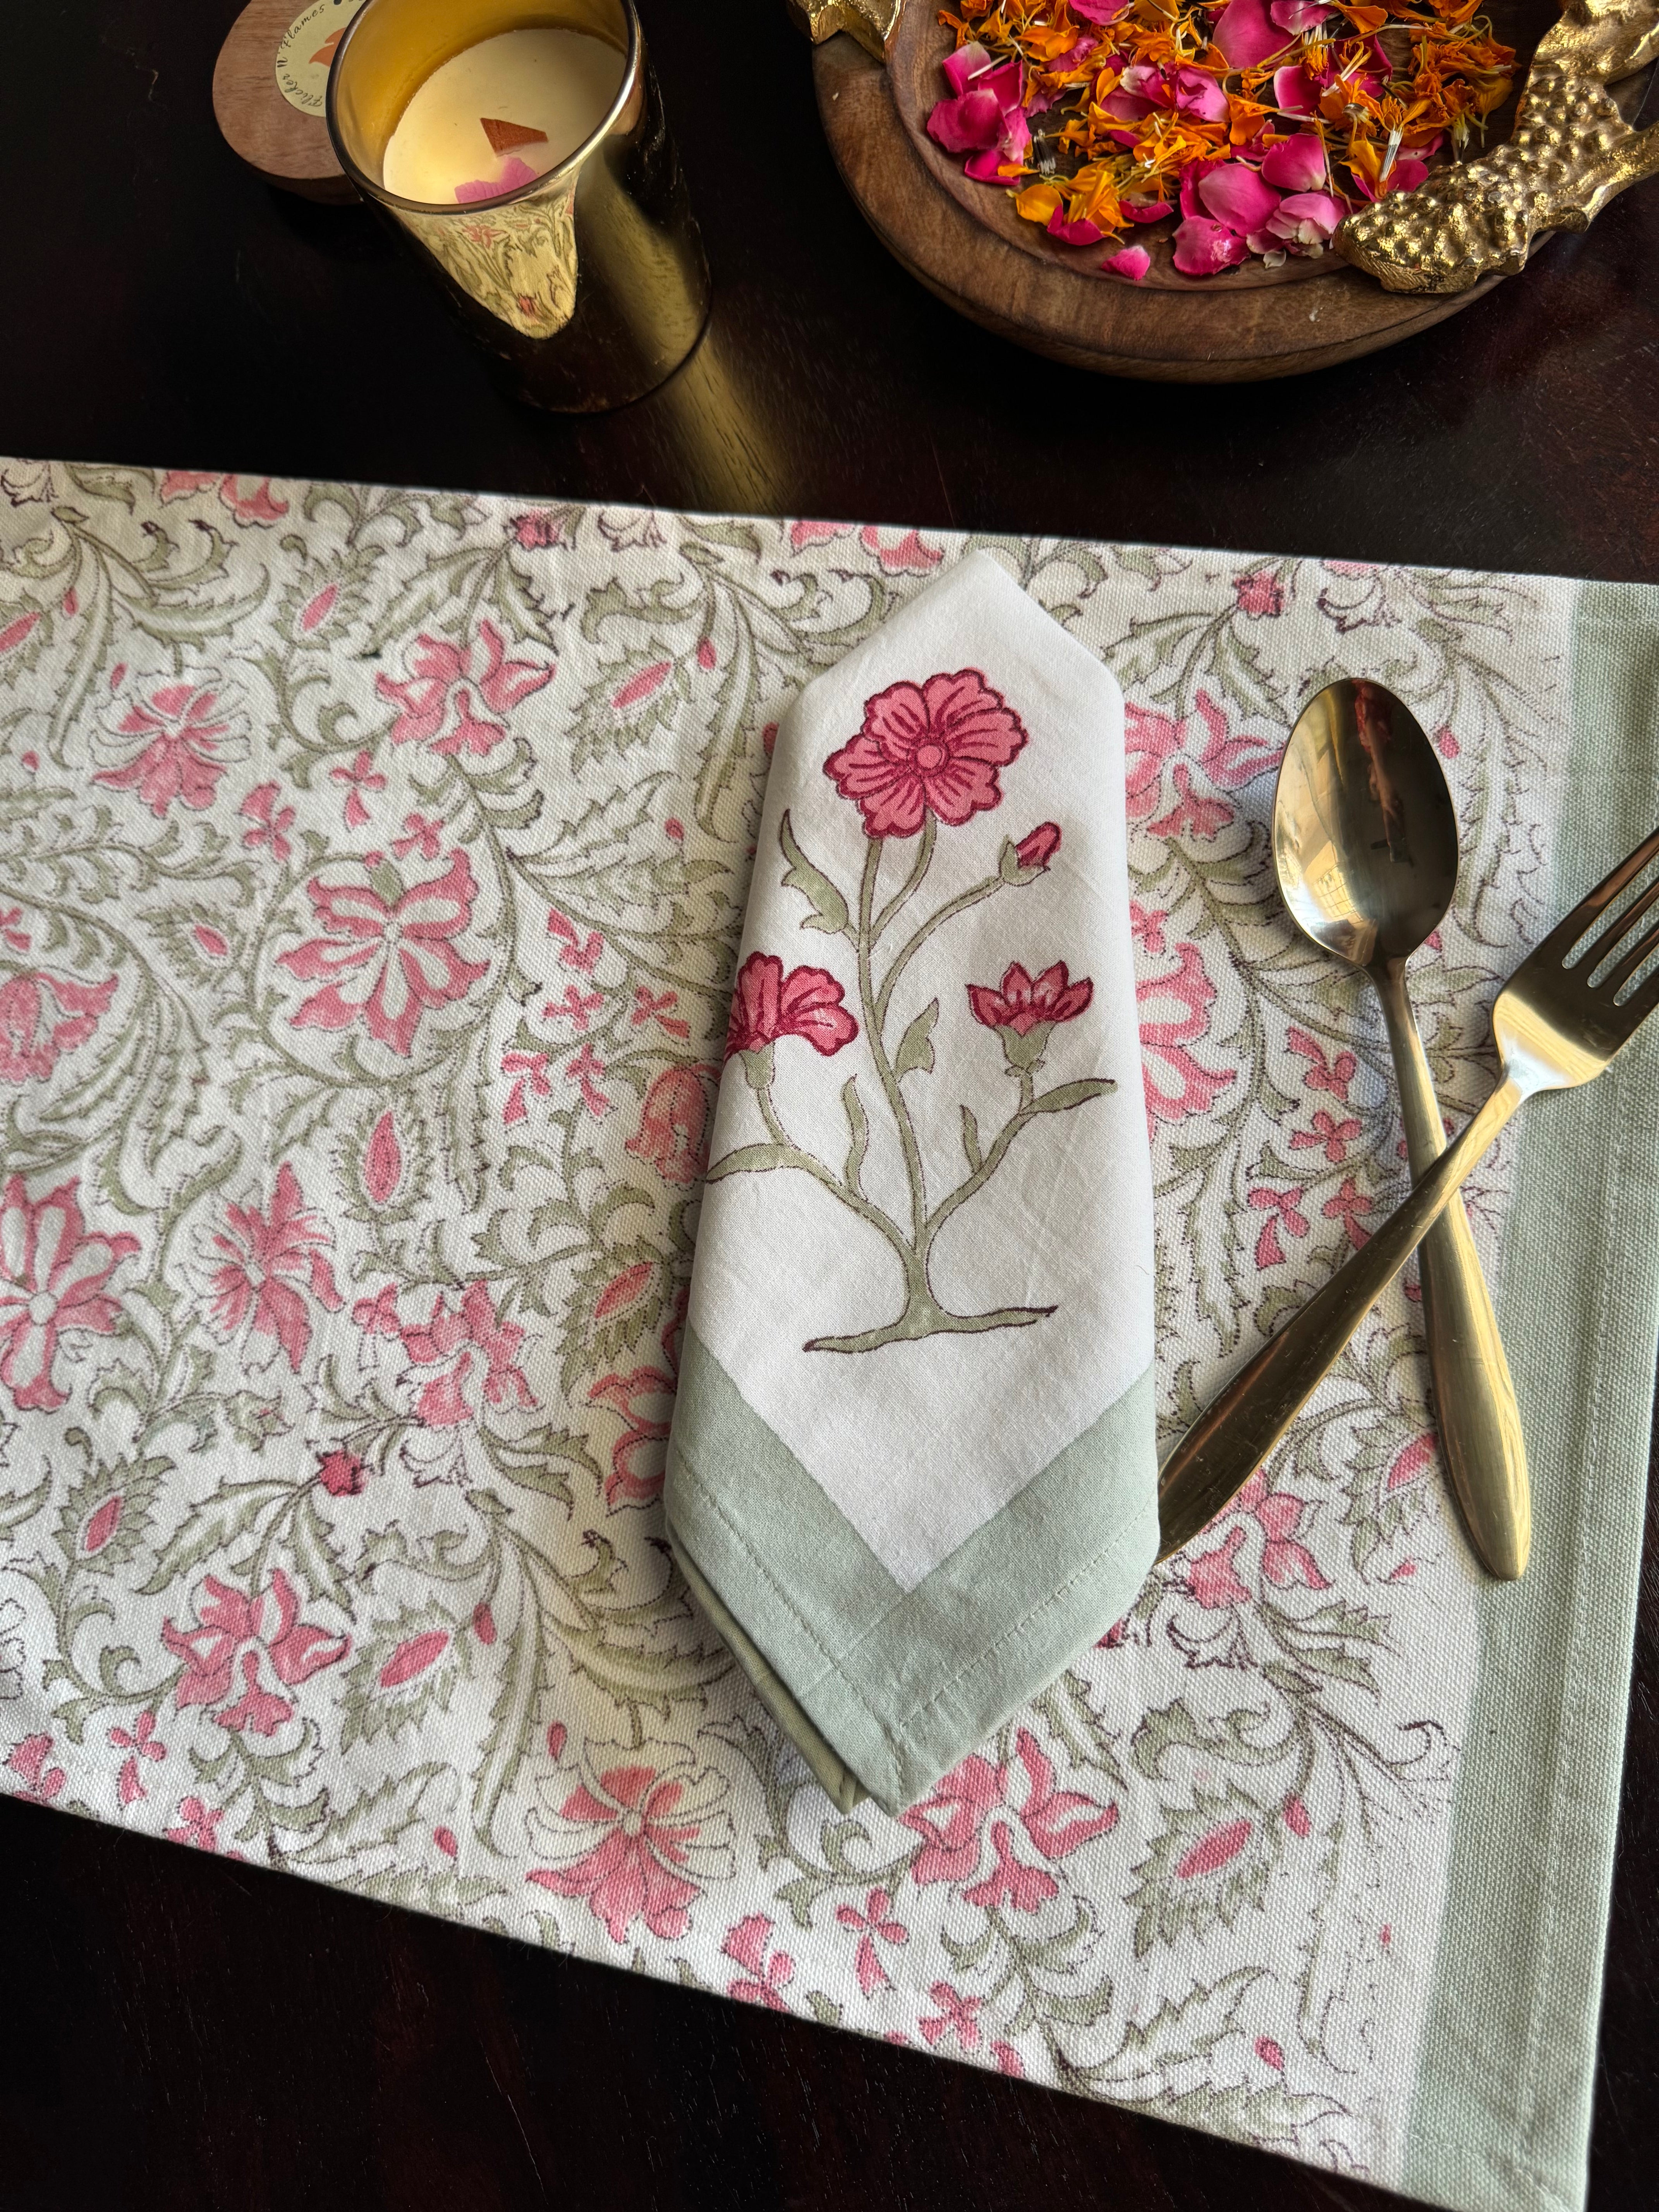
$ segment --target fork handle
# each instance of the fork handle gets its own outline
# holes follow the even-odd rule
[[[1419,1253],[1426,1343],[1433,1382],[1435,1416],[1450,1478],[1474,1549],[1489,1572],[1502,1579],[1518,1579],[1527,1565],[1531,1534],[1530,1500],[1525,1448],[1515,1395],[1498,1327],[1461,1194],[1455,1193],[1425,1237]],[[1376,961],[1370,971],[1382,1001],[1413,1176],[1422,1176],[1446,1146],[1432,1080],[1407,994],[1403,959]]]
[[[1380,1295],[1529,1092],[1507,1068],[1498,1087],[1398,1209],[1216,1398],[1166,1460],[1159,1477],[1160,1559],[1182,1547],[1219,1513],[1270,1453]]]

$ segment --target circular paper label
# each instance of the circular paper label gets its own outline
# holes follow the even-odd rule
[[[315,0],[294,19],[276,49],[275,76],[283,96],[291,106],[307,114],[321,117],[325,111],[325,91],[330,66],[341,37],[362,3],[362,0]]]

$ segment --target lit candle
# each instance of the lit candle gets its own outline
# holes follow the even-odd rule
[[[562,162],[600,126],[621,88],[625,64],[623,52],[604,40],[567,29],[538,27],[514,29],[489,38],[447,60],[416,90],[386,146],[381,177],[385,190],[402,199],[435,205],[486,199],[529,183]]]

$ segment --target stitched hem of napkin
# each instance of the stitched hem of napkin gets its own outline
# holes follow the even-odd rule
[[[1153,1379],[1151,1369],[1004,1508],[910,1592],[896,1583],[694,1334],[688,1331],[665,1497],[671,1532],[836,1753],[890,1810],[911,1802],[1127,1609],[1157,1552]],[[1059,1583],[1042,1578],[1042,1561],[1082,1559]],[[702,1469],[717,1453],[724,1478],[718,1487]]]
[[[675,1559],[697,1602],[744,1669],[757,1692],[781,1729],[799,1751],[822,1787],[842,1813],[849,1814],[870,1795],[859,1778],[830,1747],[707,1579],[683,1543],[675,1542]]]

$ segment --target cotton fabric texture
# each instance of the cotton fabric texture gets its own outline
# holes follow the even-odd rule
[[[699,1232],[664,1500],[678,1558],[706,1601],[735,1621],[757,1684],[843,1804],[866,1791],[893,1812],[912,1802],[1127,1611],[1157,1552],[1152,1192],[1129,931],[1121,696],[1113,679],[985,553],[936,582],[803,694],[780,726],[761,821]]]
[[[903,1814],[836,1808],[672,1565],[660,1498],[702,1184],[773,735],[794,699],[973,550],[987,550],[1123,688],[1130,917],[1155,1206],[1158,1411],[1170,1436],[1407,1188],[1386,1045],[1372,997],[1293,933],[1273,896],[1267,840],[1275,763],[1303,700],[1337,673],[1389,683],[1435,738],[1462,824],[1457,900],[1411,976],[1443,1106],[1461,1119],[1491,1087],[1490,1000],[1529,944],[1659,819],[1659,594],[1637,587],[1127,545],[640,511],[73,463],[0,461],[0,1788],[23,1799],[1206,2130],[1467,2212],[1556,2212],[1581,2205],[1647,1470],[1659,1284],[1659,1041],[1644,1036],[1587,1090],[1530,1104],[1474,1179],[1469,1207],[1503,1324],[1530,1454],[1537,1538],[1521,1585],[1489,1585],[1469,1562],[1437,1458],[1410,1281],[1391,1289],[1260,1479],[1090,1647]]]

